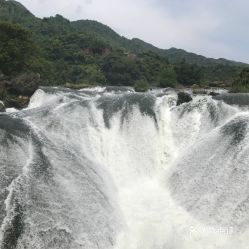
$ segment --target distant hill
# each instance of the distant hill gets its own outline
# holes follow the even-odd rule
[[[119,35],[109,27],[100,23],[96,21],[86,20],[79,20],[81,21],[72,22],[72,25],[78,29],[79,31],[83,31],[94,32],[99,35],[103,38],[108,42],[114,46],[121,47],[135,53],[139,53],[151,51],[158,54],[158,55],[167,57],[171,63],[180,63],[183,59],[187,63],[200,65],[201,66],[208,66],[212,64],[229,65],[233,66],[235,65],[240,66],[245,63],[237,62],[225,59],[217,59],[207,58],[201,55],[193,54],[195,53],[188,52],[182,49],[173,48],[167,49],[161,49],[154,46],[138,38],[128,39]]]
[[[9,21],[17,23],[20,23],[28,25],[32,22],[37,20],[37,18],[28,10],[20,3],[15,1],[10,1],[0,0],[0,20],[5,21]]]
[[[224,59],[216,59],[208,58],[176,48],[164,49],[160,49],[137,38],[129,39],[121,36],[109,27],[96,21],[88,20],[70,21],[60,15],[41,19],[36,17],[20,3],[12,0],[8,1],[0,0],[0,22],[8,22],[14,24],[19,24],[32,32],[32,38],[37,48],[34,52],[35,56],[29,69],[40,73],[47,84],[81,83],[90,82],[97,84],[103,83],[108,84],[133,85],[139,80],[147,80],[151,86],[166,86],[174,84],[208,84],[215,81],[231,84],[241,70],[246,64]]]
[[[204,66],[208,66],[216,64],[217,65],[228,65],[233,66],[235,65],[240,66],[245,64],[246,63],[237,62],[229,60],[222,58],[217,59],[209,58],[204,57],[204,56],[189,52],[186,51],[182,49],[172,48],[171,48],[167,50],[164,50],[164,55],[168,57],[172,63],[178,63],[183,60],[184,60],[189,63]]]
[[[72,28],[80,32],[89,32],[94,33],[110,44],[115,47],[122,48],[135,53],[139,53],[151,51],[158,54],[158,55],[167,57],[171,63],[180,63],[183,59],[187,63],[200,65],[201,66],[208,66],[214,64],[224,65],[239,66],[243,65],[244,63],[223,59],[217,59],[207,58],[203,56],[180,49],[175,48],[165,49],[160,49],[137,38],[129,39],[121,36],[109,27],[103,24],[96,21],[88,20],[82,20],[71,22],[64,18],[65,22],[65,26],[68,26],[68,30]],[[12,0],[8,1],[0,0],[0,20],[12,21],[13,22],[20,23],[30,28],[40,23],[41,19],[37,18],[22,5],[18,2]]]

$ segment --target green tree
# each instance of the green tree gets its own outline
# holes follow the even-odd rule
[[[136,59],[130,58],[122,52],[116,51],[110,55],[105,58],[102,67],[102,69],[106,77],[107,81],[108,84],[113,85],[120,85],[133,86],[136,80],[140,79],[140,71]]]
[[[232,86],[232,89],[230,89],[234,92],[249,92],[249,67],[247,67],[243,69],[242,70],[239,74],[237,78],[234,82]]]
[[[181,84],[184,85],[188,85],[197,84],[201,83],[202,76],[202,72],[200,68],[196,65],[188,64],[183,61],[175,67],[177,77],[177,81]]]
[[[0,25],[0,69],[3,73],[7,75],[16,74],[30,67],[31,61],[35,51],[35,47],[31,37],[31,33],[19,25],[11,24],[2,22]]]
[[[149,83],[144,79],[139,79],[141,80],[137,80],[135,83],[134,88],[136,92],[145,92],[149,90]]]
[[[99,67],[98,65],[94,64],[90,65],[88,65],[84,66],[84,68],[86,76],[87,81],[92,84],[104,84],[106,81],[106,79],[103,73]]]
[[[161,72],[159,76],[159,86],[162,87],[175,87],[177,83],[177,78],[176,73],[173,67],[174,66],[169,66],[165,68],[161,71]]]

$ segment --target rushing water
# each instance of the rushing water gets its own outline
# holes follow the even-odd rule
[[[51,88],[42,88],[35,93],[28,109],[0,115],[0,249],[7,249],[136,249],[248,249],[249,239],[249,114],[246,100],[248,96],[241,98],[227,95],[216,100],[209,96],[197,96],[190,102],[176,107],[177,95],[172,91],[155,90],[145,94],[135,93],[129,88],[98,88],[79,91]],[[242,98],[243,108],[233,104],[240,104]]]

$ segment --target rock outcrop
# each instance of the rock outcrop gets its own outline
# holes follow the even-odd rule
[[[192,98],[190,94],[185,92],[180,92],[178,93],[177,106],[178,106],[184,103],[186,103],[192,101]]]
[[[226,80],[224,81],[216,81],[210,82],[207,84],[211,87],[222,88],[230,88],[232,84],[232,81]]]
[[[19,109],[25,108],[28,105],[30,98],[33,94],[38,88],[40,83],[40,74],[31,73],[29,74],[23,74],[11,79],[2,77],[1,79],[0,77],[0,100],[2,100],[6,108],[13,107]]]
[[[220,95],[220,93],[212,91],[208,94],[211,96],[216,96]]]

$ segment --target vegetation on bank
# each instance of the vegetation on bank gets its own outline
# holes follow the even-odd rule
[[[0,72],[2,79],[15,77],[26,73],[39,73],[42,85],[60,85],[77,89],[83,86],[106,85],[115,85],[134,86],[137,91],[145,91],[152,87],[175,87],[181,85],[186,86],[197,85],[224,84],[228,87],[233,82],[233,89],[246,91],[247,84],[242,72],[236,80],[239,73],[246,65],[222,59],[216,60],[175,49],[165,50],[159,49],[138,39],[129,40],[120,36],[108,27],[97,22],[87,20],[83,21],[71,22],[59,15],[53,17],[41,19],[35,17],[20,4],[14,1],[0,0]]]
[[[149,90],[150,86],[148,82],[144,79],[143,79],[136,81],[134,87],[135,91],[138,92],[147,92]]]
[[[242,70],[235,81],[233,83],[231,88],[231,92],[235,92],[248,93],[249,91],[249,67],[243,69]]]

